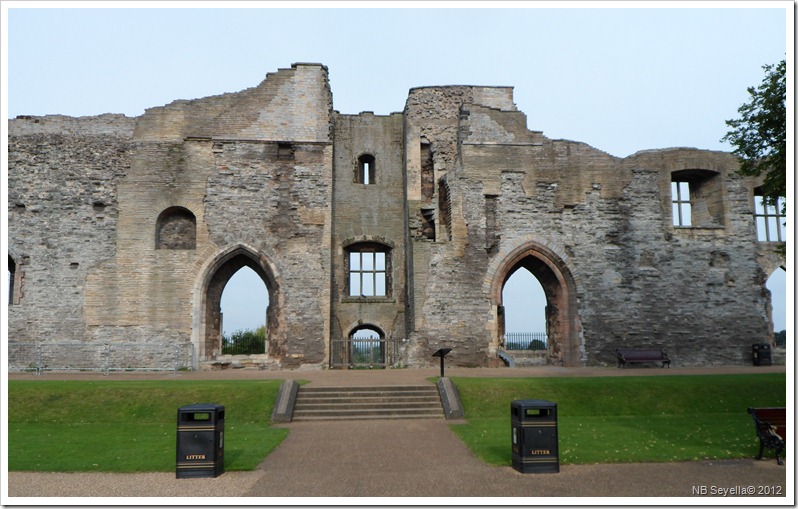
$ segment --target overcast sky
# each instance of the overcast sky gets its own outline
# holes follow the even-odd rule
[[[748,99],[746,88],[761,83],[764,65],[779,62],[793,46],[793,2],[759,2],[736,4],[722,2],[634,3],[609,4],[527,3],[405,3],[413,8],[374,8],[392,4],[355,3],[357,8],[344,8],[348,4],[288,3],[289,8],[273,8],[274,4],[223,2],[201,9],[191,2],[130,4],[121,2],[53,3],[42,9],[36,2],[3,2],[4,71],[3,108],[5,116],[57,114],[77,116],[117,113],[133,116],[173,101],[239,91],[259,84],[267,74],[297,62],[317,62],[328,66],[335,110],[345,113],[402,111],[409,88],[434,85],[497,85],[514,87],[516,106],[528,116],[528,128],[541,131],[549,138],[581,141],[621,158],[640,150],[680,146],[725,150],[732,149],[719,141],[728,129],[723,121],[737,117],[737,108]],[[227,330],[233,313],[225,310]]]

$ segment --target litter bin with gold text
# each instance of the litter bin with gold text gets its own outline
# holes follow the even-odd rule
[[[224,473],[224,406],[213,404],[195,404],[179,407],[177,416],[176,473],[176,478],[191,478],[216,477]]]
[[[557,418],[557,403],[541,400],[518,400],[511,403],[512,453],[512,465],[515,470],[524,473],[559,473],[558,429]]]

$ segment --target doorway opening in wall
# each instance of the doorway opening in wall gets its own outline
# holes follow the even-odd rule
[[[496,307],[496,325],[494,334],[491,339],[491,345],[496,345],[498,357],[510,366],[518,365],[522,362],[529,364],[547,364],[569,366],[583,366],[585,362],[584,349],[579,332],[581,328],[580,324],[575,280],[565,262],[557,253],[535,241],[528,241],[514,250],[501,260],[496,267],[491,288],[491,299]],[[506,285],[514,275],[523,269],[535,277],[545,293],[545,307],[541,304],[537,309],[545,309],[545,327],[541,332],[545,331],[546,349],[540,352],[526,350],[523,354],[519,351],[513,352],[505,349],[503,344],[506,327],[505,305],[503,291]],[[528,308],[521,312],[529,314],[534,312]]]
[[[267,312],[269,304],[269,297],[267,288],[263,281],[251,268],[244,266],[237,271],[228,281],[224,288],[221,299],[222,347],[222,355],[241,355],[262,354],[267,352],[266,339]]]
[[[786,348],[786,339],[787,305],[786,298],[787,294],[786,287],[786,271],[780,267],[773,272],[767,281],[766,286],[771,295],[771,314],[774,332],[774,341],[777,348]]]
[[[376,326],[365,324],[353,328],[346,339],[332,341],[331,360],[331,368],[366,369],[383,368],[387,367],[389,355],[387,351],[388,343],[384,333]]]
[[[201,297],[195,304],[195,315],[198,319],[196,335],[194,339],[197,350],[197,359],[202,362],[211,361],[223,354],[224,330],[235,332],[237,328],[265,326],[265,345],[257,352],[263,354],[278,355],[282,354],[281,309],[280,291],[272,271],[272,266],[264,256],[244,246],[232,246],[218,255],[206,268],[199,287],[195,289]],[[233,306],[225,306],[226,314],[222,314],[222,295],[233,277],[243,268],[251,269],[260,281],[260,286],[254,283],[250,288],[242,292],[235,291],[235,284],[231,287],[234,291],[230,295],[243,294]],[[244,314],[251,317],[252,322],[237,322],[236,314],[259,302],[258,309]],[[263,288],[267,289],[265,295],[261,293]],[[242,276],[251,272],[243,271]]]
[[[385,343],[382,333],[375,329],[370,327],[363,327],[354,330],[350,337],[350,365],[354,368],[361,367],[359,368],[385,367]]]
[[[546,296],[543,288],[535,276],[525,268],[521,267],[508,278],[502,290],[502,299],[504,311],[504,330],[503,345],[506,350],[532,350],[543,351],[547,350],[546,304]]]

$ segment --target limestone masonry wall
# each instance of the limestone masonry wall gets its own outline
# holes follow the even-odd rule
[[[95,340],[85,320],[84,305],[87,275],[102,262],[114,256],[116,229],[119,216],[118,185],[130,166],[131,140],[134,119],[106,115],[83,119],[50,116],[34,118],[22,118],[9,122],[9,228],[8,232],[9,256],[15,263],[14,294],[8,310],[9,340],[21,342],[40,342],[83,343]]]
[[[527,128],[526,115],[515,107],[512,87],[445,86],[412,88],[402,113],[345,115],[334,111],[326,66],[298,63],[269,75],[250,90],[153,107],[136,119],[114,114],[77,118],[55,115],[9,119],[9,266],[14,270],[9,318],[10,368],[29,367],[33,345],[72,344],[49,363],[76,366],[90,361],[85,345],[113,347],[124,353],[126,366],[169,366],[175,351],[188,350],[195,370],[222,366],[220,298],[227,280],[241,267],[252,267],[268,288],[267,351],[249,360],[262,369],[305,367],[351,367],[357,363],[351,340],[358,331],[375,330],[381,342],[378,365],[432,366],[431,353],[444,346],[453,348],[448,363],[465,366],[504,365],[515,353],[506,351],[503,285],[516,270],[529,269],[545,290],[548,348],[533,362],[572,366],[615,364],[615,347],[664,346],[676,365],[692,366],[751,363],[751,344],[772,340],[771,303],[764,281],[784,262],[771,243],[758,242],[752,208],[756,181],[737,175],[738,161],[728,153],[685,148],[645,151],[620,159],[580,142],[553,140]],[[674,226],[671,182],[689,182],[692,223]]]

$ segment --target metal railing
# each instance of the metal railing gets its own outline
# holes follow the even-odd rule
[[[266,353],[266,341],[265,337],[258,337],[253,334],[252,336],[230,337],[224,337],[222,341],[222,355],[245,355],[262,354]]]
[[[351,368],[368,367],[386,367],[393,364],[398,357],[398,341],[390,341],[383,339],[348,339],[344,340],[332,340],[331,367],[336,368],[347,367]]]
[[[171,371],[192,370],[194,363],[194,349],[192,343],[156,342],[130,343],[83,343],[15,342],[8,343],[9,358],[8,363],[8,372],[30,372],[39,375],[46,371],[72,371],[101,372],[106,375],[113,371]]]
[[[512,332],[510,333],[505,333],[504,338],[503,345],[506,350],[547,350],[547,334],[538,332]]]

